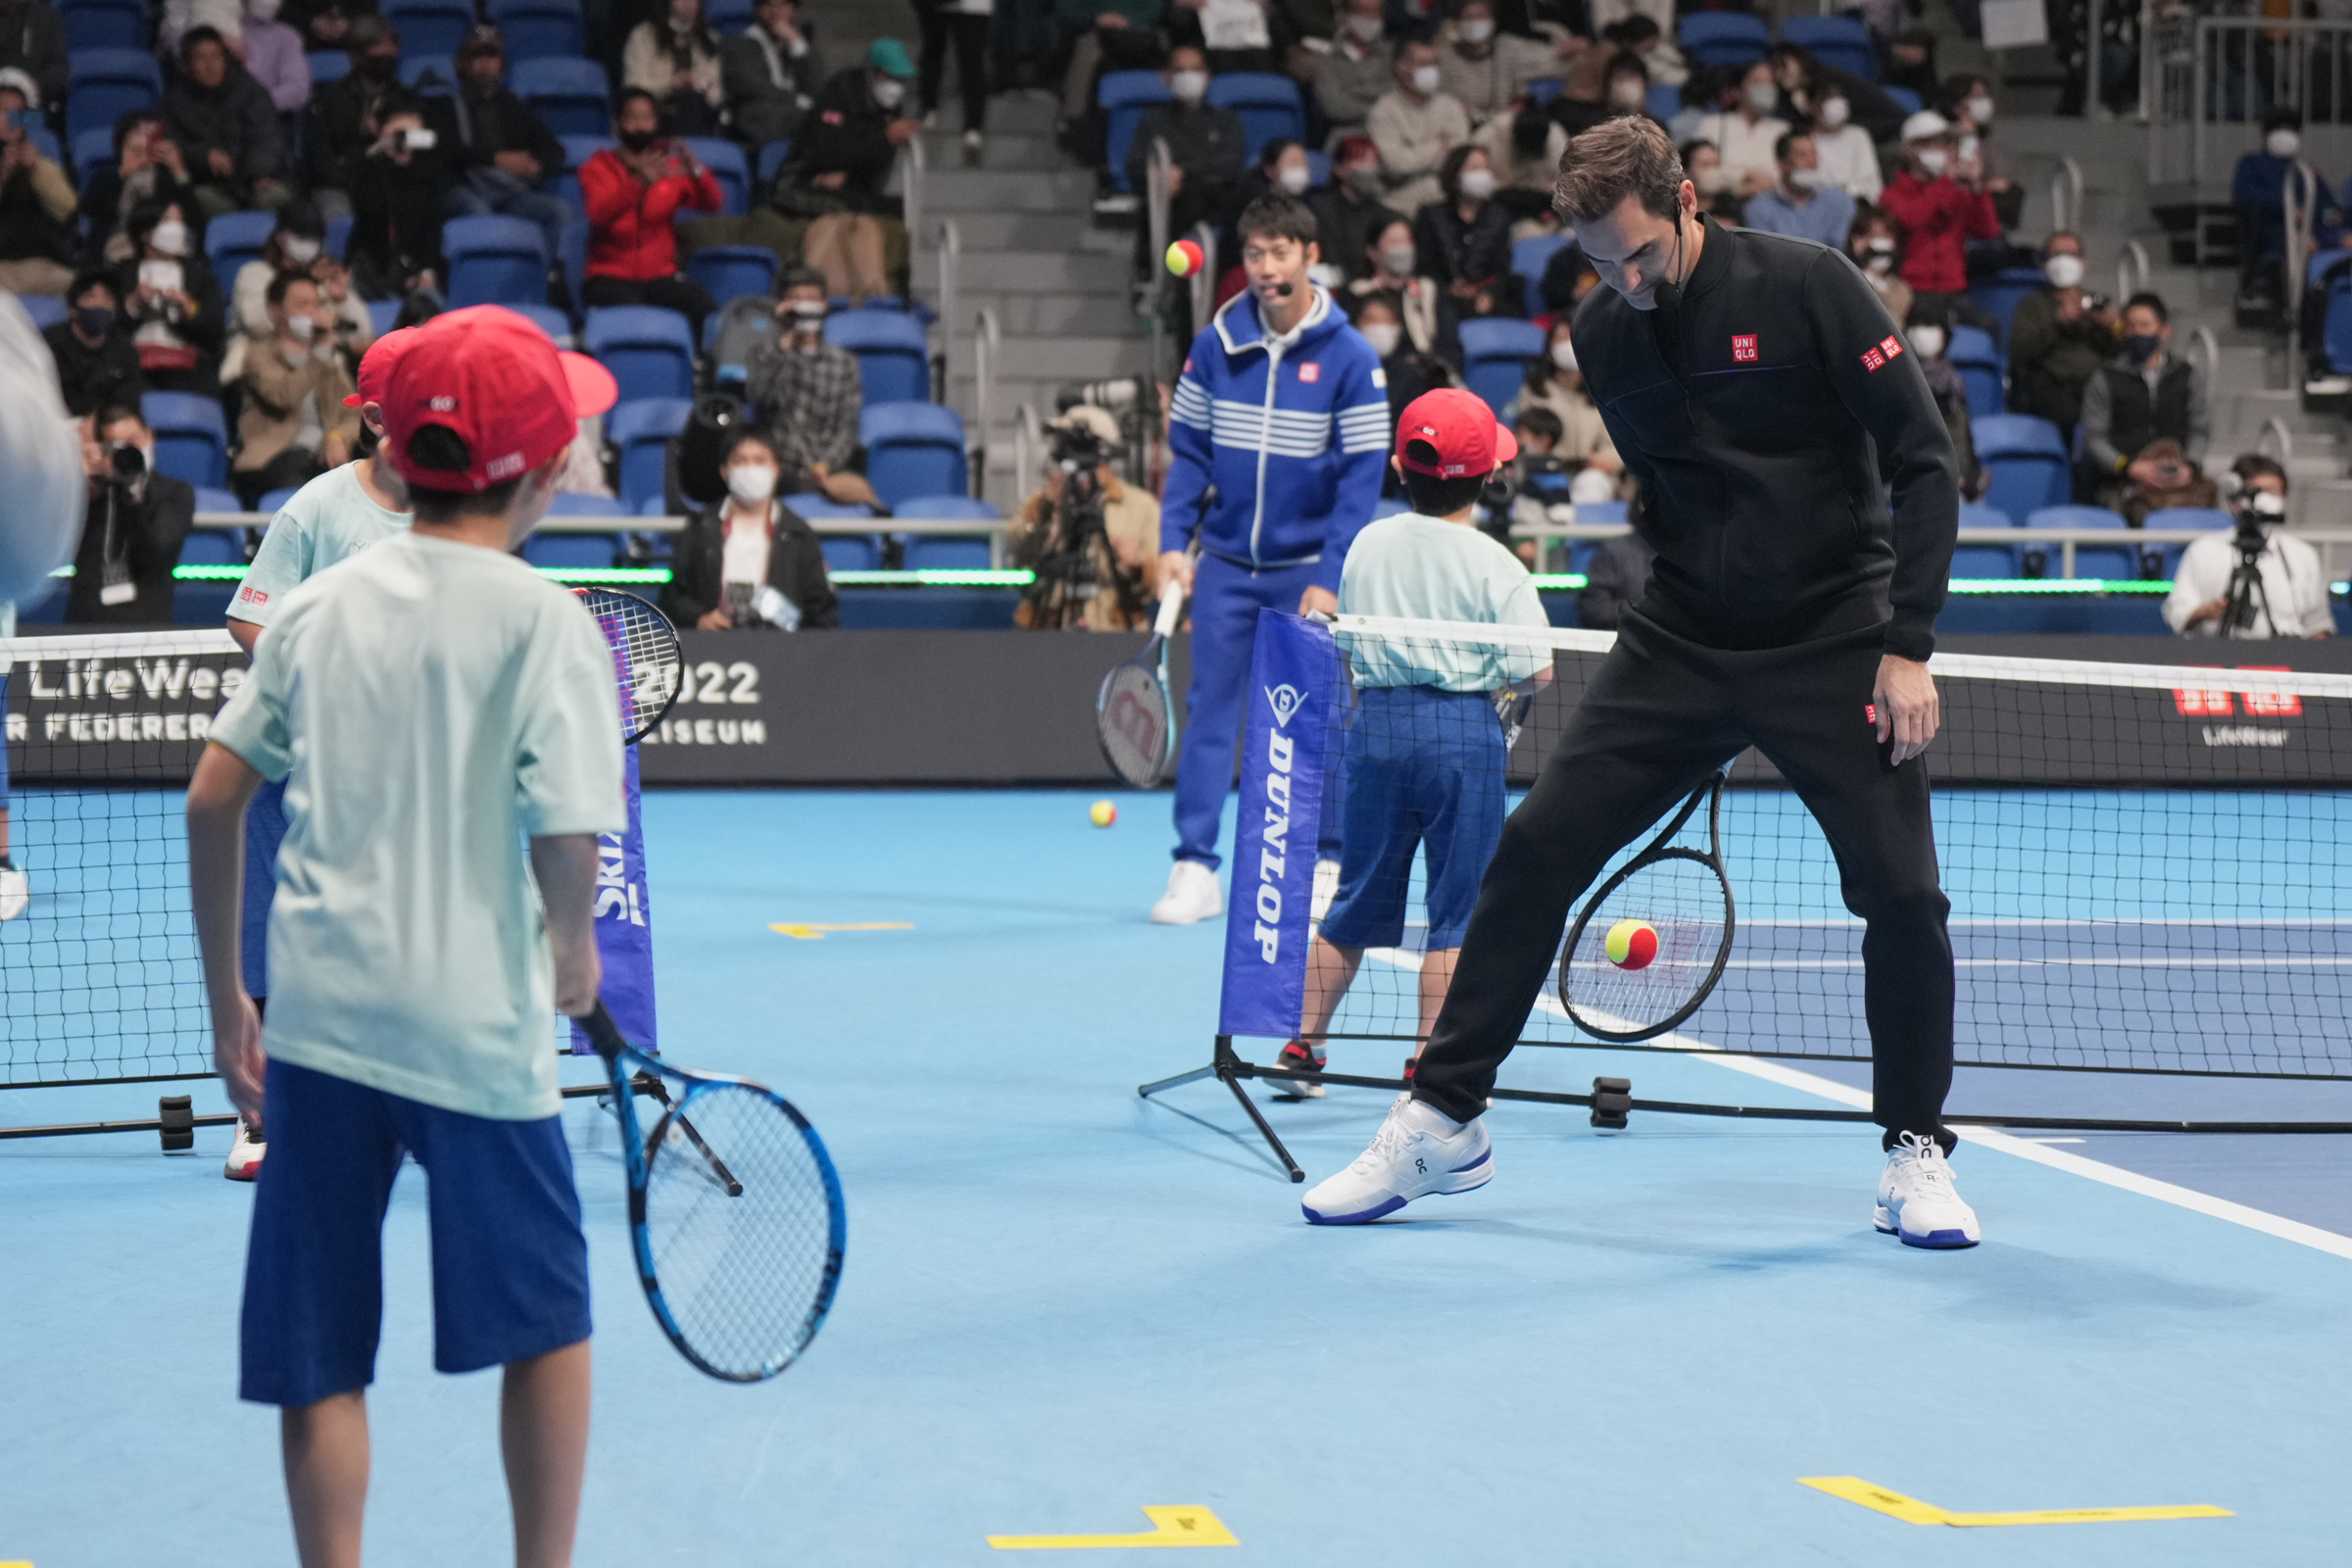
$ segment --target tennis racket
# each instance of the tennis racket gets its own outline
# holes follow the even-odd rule
[[[620,719],[624,745],[633,745],[655,728],[676,701],[682,688],[683,663],[681,644],[672,623],[655,606],[634,594],[604,587],[576,587],[572,590],[596,618],[612,650],[620,697]]]
[[[641,1284],[659,1326],[689,1363],[717,1380],[747,1383],[775,1377],[803,1354],[830,1309],[843,1264],[847,1220],[840,1184],[821,1139],[795,1106],[771,1090],[747,1080],[675,1068],[628,1045],[601,1001],[582,1026],[607,1064],[614,1109],[621,1123],[633,1249]],[[643,1092],[661,1107],[654,1127],[642,1136],[634,1101]]]
[[[1720,773],[1689,797],[1665,827],[1587,903],[1571,930],[1559,960],[1558,993],[1569,1017],[1585,1032],[1605,1041],[1632,1042],[1650,1038],[1680,1025],[1701,1005],[1724,972],[1734,938],[1734,901],[1721,854],[1721,808],[1726,773]],[[1706,808],[1706,849],[1670,846],[1703,805]]]
[[[1168,679],[1168,639],[1180,621],[1186,595],[1172,588],[1160,604],[1152,635],[1138,655],[1114,667],[1103,679],[1098,695],[1098,739],[1106,761],[1122,780],[1135,788],[1152,788],[1163,782],[1174,755],[1177,733]]]

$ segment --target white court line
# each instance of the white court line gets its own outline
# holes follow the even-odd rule
[[[2351,1260],[2352,1238],[1988,1128],[1958,1126],[1953,1129],[1960,1140]],[[1680,1033],[1658,1037],[1688,1051],[1689,1056],[1857,1109],[1871,1109],[1870,1093],[1779,1062],[1739,1054]],[[1418,970],[1419,956],[1401,950],[1372,950],[1371,956],[1400,967]],[[1539,996],[1538,1006],[1564,1018],[1566,1010],[1548,991]]]

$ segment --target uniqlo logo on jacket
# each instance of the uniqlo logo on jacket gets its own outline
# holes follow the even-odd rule
[[[1890,335],[1883,339],[1878,348],[1888,361],[1898,357],[1905,351],[1898,335]]]
[[[1759,358],[1758,339],[1755,334],[1738,334],[1732,338],[1733,359],[1738,363],[1755,363]]]
[[[1864,351],[1860,358],[1868,371],[1874,372],[1883,368],[1887,361],[1876,347]]]
[[[1319,380],[1320,367],[1317,362],[1304,362],[1298,367],[1298,379],[1302,383],[1314,383]]]

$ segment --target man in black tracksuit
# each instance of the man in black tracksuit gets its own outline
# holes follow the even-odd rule
[[[1922,753],[1938,719],[1927,666],[1954,545],[1959,497],[1953,449],[1926,380],[1871,287],[1843,254],[1804,240],[1708,223],[1662,129],[1638,117],[1605,122],[1574,140],[1563,160],[1558,204],[1607,285],[1587,297],[1574,321],[1579,363],[1618,451],[1650,497],[1642,531],[1657,553],[1645,594],[1623,615],[1618,639],[1527,799],[1511,817],[1483,884],[1447,1001],[1417,1066],[1412,1102],[1391,1113],[1400,1135],[1306,1196],[1307,1217],[1325,1223],[1366,1219],[1427,1192],[1468,1191],[1494,1171],[1479,1112],[1557,956],[1568,912],[1611,857],[1751,743],[1778,768],[1820,823],[1838,859],[1846,905],[1864,920],[1865,1011],[1875,1053],[1875,1105],[1890,1157],[1876,1210],[1879,1228],[1919,1246],[1973,1246],[1978,1231],[1942,1161],[1954,1142],[1939,1116],[1951,1077],[1954,983]]]

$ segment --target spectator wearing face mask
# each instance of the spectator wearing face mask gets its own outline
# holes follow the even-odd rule
[[[2183,496],[2192,487],[2211,486],[2200,471],[2212,429],[2207,389],[2202,372],[2191,363],[2169,354],[2172,326],[2164,300],[2152,293],[2141,293],[2126,303],[2116,356],[2084,387],[2082,412],[2082,448],[2095,501],[2122,511],[2135,522],[2148,511],[2167,506],[2212,504]]]
[[[776,313],[782,328],[777,338],[755,351],[747,368],[746,399],[781,468],[781,493],[788,496],[816,490],[839,502],[871,501],[872,491],[853,468],[858,455],[858,432],[862,388],[856,357],[823,339],[822,329],[827,310],[827,283],[821,274],[802,267],[788,275]]]
[[[1447,362],[1459,360],[1459,346],[1454,332],[1455,313],[1446,307],[1444,287],[1424,272],[1413,226],[1392,213],[1385,223],[1370,235],[1364,257],[1369,270],[1347,287],[1349,298],[1358,302],[1377,297],[1387,298],[1402,329],[1406,345],[1415,352]]]
[[[1869,131],[1852,122],[1850,101],[1840,89],[1826,89],[1813,108],[1812,130],[1818,165],[1827,183],[1843,191],[1859,203],[1876,203],[1883,190],[1883,175],[1876,146]]]
[[[37,88],[21,69],[0,70],[0,287],[19,294],[62,295],[74,274],[63,259],[74,253],[77,238],[70,224],[78,203],[73,183],[56,162],[43,155],[28,136],[26,125],[37,116]]]
[[[2212,531],[2192,542],[2181,556],[2163,611],[2168,624],[2180,636],[2244,638],[2326,637],[2335,634],[2328,576],[2318,552],[2286,529],[2287,475],[2281,466],[2269,458],[2247,453],[2231,466],[2239,488],[2233,508],[2240,519],[2259,527],[2266,544],[2256,563],[2258,592],[2249,595],[2244,618],[2231,617],[2231,593],[2240,560],[2232,532]]]
[[[1708,182],[1696,182],[1702,199],[1729,193],[1743,200],[1773,186],[1781,177],[1773,150],[1791,127],[1775,114],[1781,95],[1770,63],[1761,59],[1749,67],[1726,95],[1719,111],[1700,122],[1696,135],[1714,144],[1720,157],[1719,167]]]
[[[1547,332],[1556,321],[1574,317],[1575,310],[1599,282],[1597,272],[1580,246],[1572,242],[1551,254],[1538,282],[1538,293],[1544,309],[1533,319]]]
[[[194,176],[196,200],[207,216],[249,209],[276,210],[292,199],[283,130],[269,92],[231,56],[220,33],[208,25],[189,30],[179,42],[180,74],[166,90],[162,105],[165,119]]]
[[[330,218],[351,211],[365,160],[382,135],[384,120],[394,109],[416,104],[397,80],[401,42],[398,32],[379,16],[368,14],[354,20],[348,34],[350,71],[341,78],[315,89],[307,114],[304,147],[313,199],[323,216]]]
[[[662,608],[675,623],[706,631],[767,627],[789,631],[838,628],[839,605],[815,532],[781,501],[782,465],[766,434],[742,425],[731,434],[719,466],[727,496],[688,519],[673,548],[671,580],[663,594]]]
[[[2337,248],[2344,224],[2344,214],[2328,180],[2303,158],[2302,118],[2296,110],[2280,108],[2265,117],[2263,148],[2240,157],[2232,176],[2231,203],[2236,210],[2243,253],[2239,283],[2239,308],[2251,311],[2275,307],[2284,296],[2285,283],[2281,270],[2285,260],[2284,191],[2291,172],[2313,200],[2314,239],[2320,249]]]
[[[1651,81],[1668,86],[1681,86],[1692,73],[1675,38],[1676,8],[1672,0],[1588,0],[1584,27],[1579,27],[1573,1],[1553,8],[1549,18],[1573,35],[1585,31],[1604,42],[1612,42],[1640,54]]]
[[[1525,113],[1542,116],[1571,137],[1608,119],[1628,114],[1646,114],[1651,77],[1642,55],[1606,33],[1599,45],[1582,53],[1560,91],[1546,104],[1531,106]]]
[[[173,619],[174,571],[193,519],[195,497],[191,484],[154,469],[154,437],[135,404],[103,406],[92,418],[81,448],[89,501],[64,619],[68,624],[169,625]]]
[[[275,278],[284,272],[308,273],[313,263],[323,254],[323,225],[316,209],[299,201],[282,211],[261,256],[243,265],[230,281],[228,302],[231,327],[224,349],[221,372],[223,385],[240,380],[246,356],[257,343],[267,343],[278,330],[268,305],[268,294]]]
[[[120,264],[133,253],[125,226],[133,211],[147,202],[177,203],[186,211],[197,211],[185,162],[156,110],[127,111],[117,120],[113,134],[114,166],[101,168],[87,185],[80,208],[88,223],[89,241],[108,264]]]
[[[1464,106],[1443,91],[1437,52],[1429,43],[1406,43],[1396,52],[1390,89],[1371,107],[1365,128],[1380,152],[1389,206],[1409,218],[1429,203],[1444,198],[1438,172],[1448,152],[1466,143],[1472,130]]]
[[[1392,428],[1409,405],[1426,392],[1460,384],[1452,368],[1440,358],[1416,347],[1409,336],[1397,295],[1384,290],[1353,295],[1351,305],[1352,322],[1381,361],[1389,406],[1388,418]],[[1392,497],[1403,495],[1400,478],[1391,469],[1386,472],[1381,494]]]
[[[325,307],[316,283],[304,272],[281,272],[268,285],[267,306],[273,330],[270,338],[248,353],[242,382],[245,397],[237,424],[240,447],[231,469],[230,480],[248,510],[256,507],[261,496],[277,489],[297,487],[349,460],[360,431],[359,415],[343,401],[355,391],[352,377],[333,349],[334,315]]]
[[[1100,588],[1072,617],[1066,601],[1026,601],[1016,610],[1016,623],[1026,626],[1067,626],[1074,621],[1088,631],[1140,630],[1148,628],[1158,597],[1155,591],[1161,517],[1157,499],[1142,486],[1127,484],[1109,462],[1099,465],[1095,476],[1104,527],[1093,547]],[[1047,466],[1041,488],[1024,499],[1007,527],[1006,544],[1011,560],[1022,560],[1024,544],[1041,528],[1053,524],[1069,477],[1058,464]],[[1103,408],[1078,404],[1050,423],[1049,430],[1083,428],[1108,449],[1124,440],[1117,422]],[[1132,612],[1114,583],[1131,584]]]
[[[1976,183],[1991,198],[2004,229],[2016,224],[2025,194],[2012,181],[2005,150],[1995,132],[1995,101],[1989,80],[1974,74],[1956,76],[1945,82],[1941,95],[1942,112],[1955,129],[1954,167],[1964,180],[1973,167]]]
[[[2081,418],[2083,389],[2114,355],[2116,319],[2113,308],[2096,308],[2082,286],[2085,270],[2082,241],[2075,233],[2052,233],[2044,248],[2043,268],[2046,283],[2021,299],[2013,316],[2008,338],[2011,378],[2009,402],[2013,410],[2042,417],[2070,432]]]
[[[1781,96],[1783,118],[1801,123],[1813,119],[1820,104],[1834,96],[1847,102],[1850,118],[1875,141],[1893,141],[1899,136],[1906,110],[1869,78],[1826,64],[1798,44],[1784,42],[1774,44],[1766,57]]]
[[[1510,216],[1494,198],[1496,182],[1485,148],[1468,145],[1450,151],[1441,169],[1442,200],[1426,205],[1416,217],[1413,232],[1422,266],[1446,293],[1457,318],[1516,314],[1510,292]]]
[[[1385,38],[1381,0],[1347,0],[1331,49],[1318,58],[1311,85],[1314,97],[1327,121],[1342,134],[1360,130],[1374,103],[1389,89],[1394,58]],[[1335,253],[1351,256],[1352,250]],[[1336,254],[1326,245],[1325,254]]]
[[[702,0],[668,0],[661,17],[642,22],[629,33],[623,52],[622,85],[649,93],[679,135],[711,136],[719,132],[725,100],[718,34],[704,16]]]
[[[30,96],[38,103],[61,104],[67,94],[70,76],[69,50],[60,11],[43,0],[0,0],[0,68],[22,71],[34,89]]]
[[[1366,275],[1370,266],[1365,252],[1375,232],[1396,219],[1383,200],[1378,150],[1369,137],[1358,134],[1343,137],[1335,146],[1330,185],[1309,197],[1309,206],[1317,220],[1319,252],[1326,263],[1338,268],[1348,280]]]
[[[827,81],[804,125],[793,160],[781,172],[768,201],[790,218],[808,220],[800,247],[808,264],[824,274],[834,293],[859,304],[872,296],[894,292],[890,280],[906,267],[906,236],[904,224],[891,215],[884,188],[896,164],[899,148],[917,134],[921,125],[906,98],[916,68],[898,39],[874,40],[861,63],[837,73]],[[1237,172],[1242,149],[1237,137],[1233,159]]]
[[[1860,211],[1846,239],[1846,248],[1892,319],[1899,321],[1908,319],[1913,301],[1913,291],[1901,274],[1902,248],[1900,228],[1882,211],[1867,209]]]
[[[1851,196],[1828,183],[1819,167],[1818,154],[1812,135],[1793,131],[1782,137],[1775,151],[1782,177],[1778,185],[1750,198],[1745,205],[1743,222],[1747,226],[1802,238],[1833,247],[1840,246],[1852,225],[1855,209]]]
[[[1559,74],[1559,63],[1552,48],[1530,37],[1497,31],[1494,0],[1461,0],[1452,20],[1442,29],[1436,44],[1441,91],[1459,102],[1475,125],[1507,110],[1525,97],[1530,80]]]
[[[1311,174],[1304,147],[1295,140],[1280,137],[1269,140],[1260,150],[1258,161],[1243,172],[1219,225],[1220,254],[1231,258],[1240,252],[1234,228],[1241,214],[1251,201],[1274,191],[1304,201],[1307,197]]]
[[[1884,52],[1880,75],[1881,85],[1906,88],[1924,103],[1934,99],[1940,81],[1936,62],[1936,35],[1932,28],[1913,27],[1896,34]]]
[[[539,189],[540,182],[564,171],[564,149],[534,109],[506,87],[507,57],[502,37],[495,26],[483,25],[468,32],[456,51],[457,92],[426,100],[427,126],[434,134],[435,167],[452,171],[445,206],[449,217],[499,215],[517,218],[540,225],[551,257],[561,254],[564,228],[573,215],[564,199]]]
[[[281,116],[298,116],[305,110],[314,86],[301,33],[278,19],[282,0],[243,0],[241,57],[245,68],[267,92]]]
[[[1522,391],[1502,412],[1506,422],[1521,418],[1529,412],[1542,410],[1559,422],[1559,432],[1551,449],[1553,455],[1571,466],[1573,471],[1589,467],[1613,477],[1623,472],[1623,465],[1595,403],[1587,391],[1574,347],[1571,322],[1560,318],[1548,328],[1544,355],[1529,363]]]
[[[673,222],[680,210],[714,212],[724,203],[719,181],[683,141],[662,134],[662,109],[651,91],[633,87],[621,93],[614,120],[620,146],[599,150],[578,171],[590,229],[582,301],[589,309],[648,304],[686,315],[695,340],[699,344],[704,320],[716,307],[708,291],[679,272]]]
[[[1054,0],[1054,15],[1060,50],[1067,53],[1055,135],[1064,149],[1090,163],[1100,162],[1102,142],[1102,118],[1095,102],[1101,74],[1109,70],[1152,69],[1158,63],[1159,35],[1167,21],[1169,0]]]
[[[66,411],[78,419],[109,404],[137,408],[148,387],[120,312],[121,299],[114,275],[102,270],[90,270],[75,275],[66,295],[70,315],[43,333],[55,363]]]
[[[1164,74],[1173,101],[1149,108],[1141,118],[1128,155],[1127,173],[1133,190],[1147,191],[1153,145],[1164,142],[1171,158],[1169,235],[1184,236],[1200,221],[1220,220],[1229,208],[1243,170],[1247,136],[1237,114],[1205,103],[1210,77],[1204,51],[1185,45],[1172,50]],[[1139,256],[1149,245],[1149,234],[1138,229]],[[1143,257],[1148,270],[1157,258]]]
[[[1975,170],[1955,165],[1953,130],[1948,122],[1931,110],[1909,117],[1904,125],[1905,164],[1882,194],[1881,207],[1903,228],[1905,249],[1901,271],[1916,295],[1960,295],[1967,287],[1965,241],[2000,238],[2001,229],[1990,199],[1978,184]]]
[[[795,135],[826,79],[812,25],[800,19],[798,0],[763,0],[756,9],[754,24],[720,46],[722,78],[735,134],[754,148]]]
[[[1952,442],[1962,498],[1972,500],[1983,494],[1990,480],[1975,454],[1966,388],[1958,371],[1945,357],[1949,342],[1948,315],[1936,302],[1916,303],[1906,323],[1905,338],[1917,359]]]
[[[133,254],[116,271],[123,318],[129,325],[143,374],[153,390],[193,392],[217,398],[220,391],[219,368],[226,322],[220,286],[206,259],[196,252],[193,232],[178,203],[152,202],[135,209],[126,227]]]

